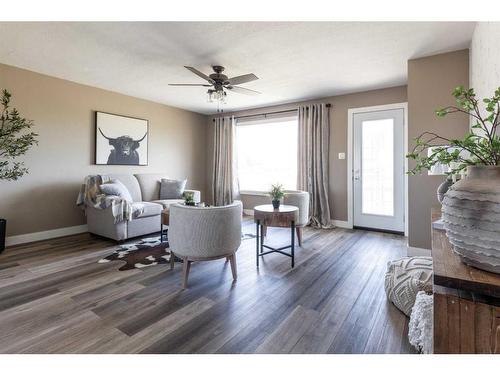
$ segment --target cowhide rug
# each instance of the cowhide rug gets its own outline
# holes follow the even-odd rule
[[[170,263],[170,252],[168,249],[168,241],[162,242],[161,243],[159,235],[155,237],[143,238],[135,242],[121,245],[109,255],[99,260],[98,263],[105,263],[116,260],[125,262],[125,264],[119,268],[119,271],[123,271],[138,268],[142,268],[162,264],[166,264]],[[247,233],[242,234],[242,240],[250,239],[256,237],[255,234]],[[175,257],[175,262],[182,262],[182,259]]]
[[[119,271],[129,270],[135,268],[142,268],[152,266],[159,264],[166,264],[170,262],[170,254],[168,242],[161,242],[159,236],[155,237],[145,238],[139,240],[136,242],[120,245],[113,253],[98,261],[98,263],[106,263],[112,261],[118,260],[126,262],[123,266],[119,268]],[[182,260],[176,257],[175,261],[181,262]]]

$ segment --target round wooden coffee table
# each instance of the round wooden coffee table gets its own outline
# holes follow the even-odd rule
[[[277,210],[271,205],[260,205],[255,207],[254,208],[254,220],[256,224],[256,263],[259,268],[259,257],[272,253],[279,253],[291,257],[291,266],[294,267],[295,233],[295,224],[298,219],[298,207],[287,205],[281,205]],[[265,245],[264,242],[263,227],[291,227],[291,245],[279,248],[275,248]],[[291,253],[284,252],[284,250],[289,248],[291,249]],[[269,251],[264,252],[264,248],[268,249]]]
[[[170,209],[166,208],[162,210],[161,215],[160,235],[160,241],[163,242],[164,242],[164,236],[167,240],[168,233],[168,229],[164,229],[163,227],[165,226],[169,226],[169,210]]]

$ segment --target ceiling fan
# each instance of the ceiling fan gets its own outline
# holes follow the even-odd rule
[[[225,69],[223,66],[216,65],[212,67],[214,73],[207,75],[192,67],[186,66],[184,67],[208,82],[208,84],[168,84],[171,86],[194,86],[207,87],[211,88],[207,92],[209,101],[211,102],[215,99],[219,103],[224,103],[226,95],[225,89],[236,93],[250,95],[259,95],[261,92],[237,86],[237,85],[257,80],[258,78],[255,74],[251,73],[230,78],[222,73]]]

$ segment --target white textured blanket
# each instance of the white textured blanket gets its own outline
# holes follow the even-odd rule
[[[129,221],[137,217],[143,213],[144,207],[142,204],[138,203],[133,204],[117,196],[109,196],[102,193],[99,187],[100,185],[109,181],[108,177],[104,175],[96,175],[92,176],[87,176],[82,184],[76,203],[80,207],[85,211],[86,205],[91,206],[97,209],[105,209],[111,206],[115,223],[123,221]]]
[[[422,353],[427,354],[431,354],[433,351],[433,296],[422,291],[417,293],[415,303],[411,312],[408,337],[411,344]]]

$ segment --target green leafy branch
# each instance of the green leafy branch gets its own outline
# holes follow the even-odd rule
[[[461,139],[450,139],[431,132],[425,132],[415,139],[415,145],[407,157],[416,161],[416,166],[407,173],[414,175],[420,173],[426,169],[430,169],[435,165],[439,163],[450,167],[448,175],[458,174],[469,166],[478,165],[500,165],[500,139],[497,133],[497,129],[500,124],[500,88],[497,89],[492,97],[483,99],[487,116],[482,115],[479,107],[480,103],[477,99],[473,89],[465,89],[462,85],[453,90],[452,94],[455,98],[457,105],[446,107],[436,110],[436,115],[441,118],[453,113],[462,113],[471,116],[475,121],[468,133]]]

